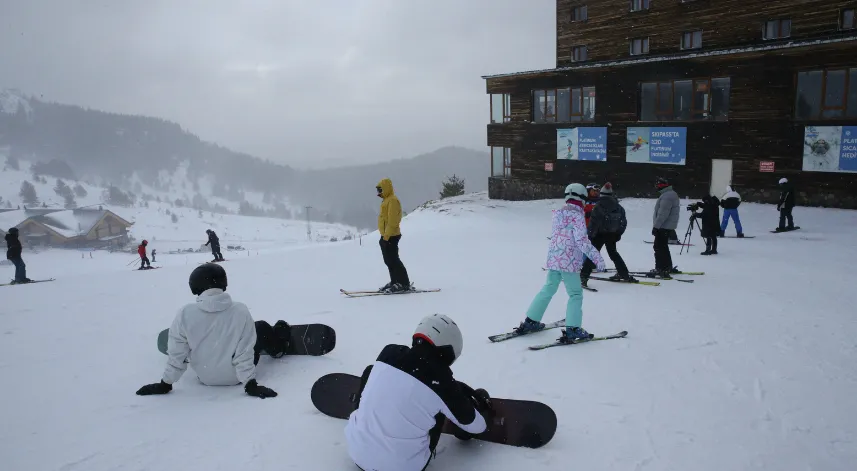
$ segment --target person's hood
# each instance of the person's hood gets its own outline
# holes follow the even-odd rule
[[[733,190],[731,186],[727,186],[726,188],[728,194],[729,193],[733,192]]]
[[[215,313],[224,311],[230,308],[233,303],[230,295],[219,288],[212,288],[205,291],[198,296],[196,302],[198,307],[204,312]]]
[[[382,191],[380,195],[384,198],[394,195],[394,191],[392,181],[388,178],[384,178],[378,183],[377,187],[380,187]]]

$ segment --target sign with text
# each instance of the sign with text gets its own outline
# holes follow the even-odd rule
[[[580,128],[562,129],[557,129],[557,159],[598,161],[606,162],[607,132],[607,127],[578,127]]]
[[[545,162],[545,166],[544,167],[545,171],[553,171],[554,169],[554,164],[551,162]]]
[[[775,162],[773,161],[760,161],[759,166],[759,171],[762,172],[775,172]]]
[[[626,137],[626,162],[635,163],[646,163],[680,165],[685,165],[686,159],[686,127],[628,127]]]
[[[803,147],[803,161],[802,170],[807,171],[830,172],[857,172],[857,126],[806,126]]]

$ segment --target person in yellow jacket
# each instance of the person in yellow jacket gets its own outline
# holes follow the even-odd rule
[[[402,211],[401,204],[394,192],[392,181],[388,178],[383,178],[376,187],[378,197],[382,198],[378,220],[378,227],[381,237],[379,242],[384,262],[388,269],[391,281],[378,291],[393,293],[408,291],[411,287],[407,271],[399,256],[398,245],[401,238],[400,225],[402,217]]]

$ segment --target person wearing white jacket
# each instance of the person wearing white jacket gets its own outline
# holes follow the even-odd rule
[[[282,355],[288,347],[288,324],[279,320],[273,329],[266,321],[255,322],[244,303],[233,302],[229,294],[225,292],[227,285],[226,271],[218,264],[208,263],[196,268],[190,276],[189,283],[192,293],[198,296],[195,303],[184,306],[176,316],[169,330],[167,366],[160,382],[146,385],[137,391],[137,395],[167,394],[185,372],[188,366],[187,359],[202,383],[211,386],[226,386],[244,383],[246,394],[260,398],[277,397],[277,392],[256,383],[256,366],[262,349],[274,356]]]

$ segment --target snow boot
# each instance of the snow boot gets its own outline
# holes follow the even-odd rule
[[[540,322],[535,321],[527,317],[515,330],[518,334],[527,334],[540,331],[545,328],[545,324]]]
[[[575,341],[592,339],[594,335],[589,333],[581,327],[571,327],[566,329],[562,330],[562,336],[558,340],[562,343],[572,343]]]

